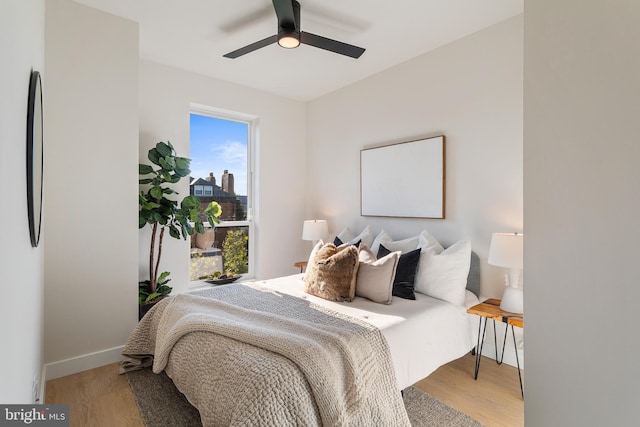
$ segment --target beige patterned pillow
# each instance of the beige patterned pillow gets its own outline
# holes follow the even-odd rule
[[[332,301],[345,301],[349,302],[353,301],[355,294],[356,280],[359,262],[358,255],[358,250],[355,246],[349,245],[338,248],[333,243],[328,243],[321,247],[317,252],[312,262],[307,266],[307,270],[305,276],[305,292]]]

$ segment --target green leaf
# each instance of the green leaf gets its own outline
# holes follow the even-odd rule
[[[183,177],[177,174],[173,176],[168,180],[168,182],[175,183],[179,182],[181,179]]]
[[[160,153],[154,148],[153,148],[149,150],[148,155],[148,159],[154,164],[160,166],[159,161],[160,158],[162,157]]]
[[[164,159],[166,158],[160,158],[159,160],[160,166],[164,169],[162,170],[171,171],[173,170],[173,167]]]
[[[175,174],[181,177],[185,177],[189,175],[191,171],[188,168],[186,169],[175,168],[174,170]]]
[[[181,237],[180,232],[174,225],[170,225],[169,228],[169,230],[171,237],[178,239]]]
[[[195,231],[200,234],[204,234],[205,230],[204,226],[202,222],[196,222],[195,225]]]
[[[182,157],[176,157],[175,160],[177,169],[184,169],[188,170],[190,166],[190,159]]]
[[[157,297],[161,296],[161,294],[157,292],[155,292],[146,297],[146,298],[144,301],[144,303],[148,303]]]
[[[176,194],[178,193],[174,190],[170,188],[163,188],[163,193],[166,194]]]
[[[155,172],[151,166],[143,164],[139,164],[139,173],[140,175],[144,175]]]
[[[194,196],[189,195],[191,196],[186,196],[181,203],[181,208],[187,209],[190,210],[196,208],[200,209],[200,201],[201,200]]]
[[[188,235],[190,236],[194,234],[194,230],[193,228],[188,221],[186,221],[182,224],[183,234],[183,235]]]
[[[204,212],[205,212],[205,214],[214,216],[216,218],[220,216],[222,212],[222,208],[221,207],[217,202],[213,201],[209,203],[209,204],[206,208]]]
[[[176,165],[176,162],[174,157],[170,156],[166,156],[165,155],[164,160],[169,166],[170,164],[171,169],[175,169]]]
[[[139,180],[139,184],[149,184],[153,182],[153,179],[149,178],[144,178],[146,179],[141,179]]]
[[[161,207],[161,205],[153,202],[147,202],[143,204],[143,209],[147,210],[151,210],[156,209]]]
[[[155,199],[161,199],[163,196],[163,192],[161,187],[155,186],[151,188],[149,192],[151,196]]]
[[[157,279],[157,283],[159,284],[163,284],[166,283],[172,279],[168,279],[165,283],[164,281],[170,274],[170,272],[164,271],[166,272],[162,272]]]
[[[169,146],[163,142],[158,142],[156,145],[156,149],[160,154],[162,157],[171,156],[172,154],[172,147]]]
[[[162,295],[168,295],[172,291],[172,287],[168,286],[163,284],[164,285],[159,285],[156,292]]]

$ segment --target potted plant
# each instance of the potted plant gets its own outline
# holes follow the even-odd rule
[[[162,252],[163,239],[167,228],[171,237],[178,239],[185,239],[195,233],[205,233],[204,221],[208,221],[212,227],[219,222],[218,218],[223,210],[217,202],[211,202],[201,214],[201,202],[197,197],[190,195],[179,201],[166,197],[179,194],[167,185],[178,183],[181,179],[190,175],[190,159],[177,156],[175,149],[169,141],[157,143],[155,147],[149,150],[148,158],[154,166],[139,163],[140,185],[149,185],[148,190],[139,192],[139,229],[149,224],[152,229],[149,259],[149,279],[139,282],[139,313],[141,318],[155,301],[168,295],[173,289],[166,284],[170,281],[169,272],[158,273]]]

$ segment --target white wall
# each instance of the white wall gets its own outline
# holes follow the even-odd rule
[[[292,274],[296,272],[292,264],[298,260],[304,244],[301,240],[301,231],[304,215],[305,163],[305,104],[244,87],[152,62],[142,60],[140,72],[140,162],[148,164],[147,151],[161,140],[170,140],[180,156],[189,156],[189,120],[190,104],[194,103],[259,117],[257,188],[259,196],[257,206],[256,277],[263,279]],[[189,242],[168,237],[164,241],[160,271],[170,271],[175,292],[188,291],[189,269]],[[140,234],[139,257],[139,276],[141,280],[148,279],[148,265],[150,230],[148,226]],[[189,192],[187,179],[176,189],[182,197]]]
[[[119,346],[124,343],[137,321],[137,240],[138,70],[138,24],[67,0],[48,0],[46,4],[46,63],[48,84],[45,88],[45,164],[46,247],[45,274],[45,334],[46,362],[51,363]],[[56,374],[65,374],[64,369],[56,369]]]
[[[43,238],[38,248],[31,247],[27,217],[26,178],[26,113],[30,74],[32,70],[41,71],[43,87],[46,93],[48,83],[44,69],[44,0],[2,0],[0,4],[0,57],[2,61],[0,68],[0,173],[0,223],[3,227],[0,243],[0,335],[3,344],[0,353],[0,402],[4,404],[33,402],[32,385],[34,378],[40,375],[43,359]]]
[[[638,117],[640,110],[640,3],[635,0],[605,1],[541,1],[525,2],[525,115],[524,119],[525,261],[525,305],[527,320],[527,375],[525,385],[525,422],[527,426],[636,426],[640,415],[637,386],[640,380],[637,345],[637,316],[640,297],[638,262],[640,235],[640,121]]]
[[[359,232],[367,223],[377,232],[383,228],[396,238],[409,236],[427,228],[446,246],[468,235],[482,262],[482,295],[500,297],[503,289],[503,270],[486,264],[491,233],[498,231],[522,231],[522,125],[523,19],[520,15],[411,60],[340,90],[310,102],[307,108],[308,216],[328,219],[332,233],[337,233],[346,225]],[[359,158],[361,149],[369,146],[439,135],[446,135],[446,220],[377,218],[360,216],[360,191]]]

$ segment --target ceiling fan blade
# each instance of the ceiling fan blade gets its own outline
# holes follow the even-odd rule
[[[354,58],[359,58],[364,53],[365,49],[352,45],[306,32],[300,32],[300,42],[309,45],[322,49]]]
[[[236,50],[223,55],[223,57],[234,59],[246,54],[252,52],[261,48],[277,42],[277,35],[271,36],[251,44]]]
[[[277,17],[279,27],[292,30],[299,27],[299,22],[297,22],[296,17],[294,10],[294,0],[272,0]],[[298,3],[298,11],[300,9]]]

